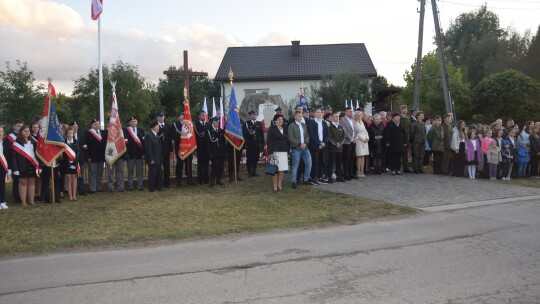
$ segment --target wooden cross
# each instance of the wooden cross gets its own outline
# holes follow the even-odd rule
[[[177,70],[164,71],[163,74],[168,75],[180,75],[183,77],[184,81],[184,88],[185,86],[187,92],[186,99],[189,100],[189,76],[200,76],[207,77],[209,73],[205,72],[190,72],[188,68],[188,51],[184,50],[183,56],[184,60],[183,71]]]

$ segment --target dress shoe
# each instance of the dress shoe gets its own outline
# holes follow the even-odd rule
[[[413,173],[410,169],[406,168],[404,168],[403,173]]]

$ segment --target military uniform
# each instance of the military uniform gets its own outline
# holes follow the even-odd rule
[[[410,138],[411,120],[409,116],[402,116],[401,114],[400,119],[400,126],[403,126],[405,132],[404,143],[407,144],[403,146],[402,157],[403,172],[405,173],[409,173],[411,172],[408,166],[409,151],[410,145]]]
[[[424,173],[422,167],[425,151],[425,147],[426,131],[424,123],[416,120],[411,127],[410,137],[412,154],[413,170],[414,173]]]
[[[224,131],[220,129],[213,126],[210,126],[207,131],[208,133],[210,157],[212,165],[212,169],[210,181],[210,186],[213,186],[215,184],[219,185],[223,185],[221,181],[224,165],[224,161],[226,154],[226,149],[225,142]],[[218,117],[211,120],[219,121]]]
[[[176,164],[175,173],[177,186],[181,186],[182,174],[185,164],[185,172],[187,179],[188,186],[193,184],[192,179],[192,172],[191,167],[193,155],[189,155],[186,159],[182,160],[179,155],[179,152],[181,140],[181,135],[183,124],[180,120],[172,124],[171,129],[171,137],[174,143],[174,152],[176,159]],[[180,115],[184,116],[181,112]]]
[[[442,174],[442,161],[443,155],[445,148],[445,134],[442,125],[433,125],[426,137],[429,144],[433,153],[434,161],[433,174]]]
[[[162,144],[162,150],[163,156],[162,160],[163,170],[163,187],[170,187],[170,154],[173,150],[172,140],[170,135],[171,131],[171,125],[164,122],[163,123],[159,123],[160,127],[159,131],[157,135]],[[157,115],[163,115],[161,113]]]
[[[209,126],[208,122],[202,121],[197,121],[194,125],[194,129],[196,138],[197,148],[197,180],[200,185],[204,184],[209,182],[209,165],[210,157],[208,133],[207,130]]]
[[[246,162],[248,174],[250,176],[257,176],[256,171],[260,153],[264,150],[264,135],[261,123],[257,121],[249,120],[243,124],[243,133],[245,141],[247,161]]]
[[[444,136],[444,148],[442,162],[442,167],[441,172],[444,174],[448,174],[449,172],[451,158],[453,150],[452,151],[451,144],[453,132],[453,128],[451,124],[449,124],[443,123],[441,126],[443,130]]]

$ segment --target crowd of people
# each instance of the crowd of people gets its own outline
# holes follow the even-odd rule
[[[433,174],[463,177],[507,180],[528,177],[539,178],[540,137],[540,122],[527,121],[522,129],[509,118],[504,125],[501,118],[492,123],[467,125],[463,120],[455,122],[452,114],[429,117],[416,109],[409,111],[406,105],[401,106],[399,113],[381,112],[370,116],[359,109],[346,108],[342,111],[333,111],[330,106],[307,109],[298,104],[291,119],[287,121],[278,107],[266,135],[255,111],[248,112],[249,119],[242,123],[244,146],[240,151],[226,140],[224,130],[220,128],[220,117],[213,117],[207,122],[206,112],[201,110],[193,124],[197,144],[196,153],[197,165],[196,182],[193,178],[192,166],[194,154],[182,159],[179,154],[184,117],[184,113],[179,113],[177,122],[166,123],[164,113],[158,113],[146,132],[140,128],[136,117],[130,117],[124,130],[127,151],[111,165],[105,163],[107,129],[101,130],[100,122],[94,118],[88,130],[80,131],[76,120],[63,127],[66,144],[76,155],[74,161],[64,153],[49,167],[35,157],[40,125],[37,121],[26,126],[21,120],[14,121],[9,134],[0,126],[0,209],[8,209],[5,194],[6,181],[13,183],[13,200],[25,207],[41,200],[50,203],[53,189],[57,203],[66,198],[75,202],[79,196],[103,191],[102,182],[104,167],[107,171],[107,191],[144,190],[143,177],[144,162],[148,168],[148,189],[151,193],[171,186],[170,167],[172,154],[176,156],[175,169],[176,185],[181,187],[184,175],[187,185],[221,186],[226,163],[229,182],[242,180],[238,174],[244,149],[248,177],[255,177],[262,158],[276,167],[272,180],[274,192],[282,190],[285,172],[289,171],[291,186],[294,190],[300,185],[317,185],[365,178],[369,174],[401,175],[405,173],[421,174],[433,162]],[[124,164],[127,163],[127,187],[124,183]],[[84,178],[86,170],[88,177],[87,186]]]

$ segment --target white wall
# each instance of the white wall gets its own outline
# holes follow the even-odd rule
[[[277,81],[255,82],[234,82],[234,87],[239,108],[245,96],[245,89],[269,89],[269,95],[280,95],[285,103],[288,103],[290,99],[294,98],[296,99],[300,93],[300,89],[303,82],[304,91],[306,97],[309,97],[310,89],[310,85],[317,85],[321,82],[318,80],[306,80],[304,81],[300,80],[296,81]],[[224,87],[225,91],[221,93],[225,100],[229,100],[231,89],[229,83],[225,83]]]

